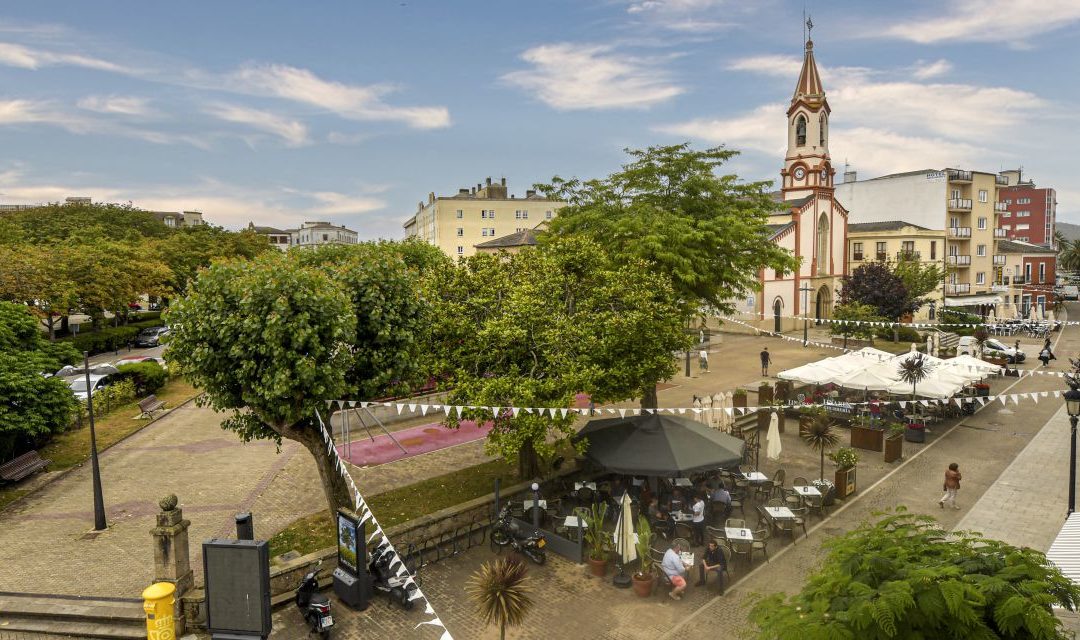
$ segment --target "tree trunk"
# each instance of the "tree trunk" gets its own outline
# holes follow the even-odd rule
[[[658,408],[658,403],[656,385],[652,384],[645,387],[642,391],[641,408],[645,409],[648,408]]]
[[[500,640],[505,640],[505,620],[501,620],[500,623]]]
[[[282,435],[301,444],[310,452],[314,459],[319,473],[320,479],[328,505],[331,521],[335,521],[337,508],[344,507],[354,510],[355,506],[348,484],[339,472],[335,464],[328,453],[327,446],[316,424],[300,424],[282,431]]]
[[[518,454],[518,475],[520,480],[535,478],[540,476],[540,469],[538,457],[534,446],[532,440],[526,440]]]
[[[824,464],[825,452],[823,446],[820,451],[820,479],[824,481]]]

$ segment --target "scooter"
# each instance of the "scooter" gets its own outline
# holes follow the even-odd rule
[[[513,521],[510,515],[510,505],[506,504],[502,509],[497,520],[493,525],[490,537],[493,547],[501,548],[508,545],[516,551],[523,554],[538,565],[543,565],[546,561],[546,540],[544,535],[538,532],[534,535],[528,536],[521,535],[520,527]]]
[[[296,591],[295,601],[297,606],[313,633],[319,633],[321,638],[325,640],[330,637],[330,631],[334,624],[333,618],[330,613],[331,605],[330,600],[319,592],[318,576],[322,562],[321,559],[316,565],[314,570],[305,575]]]
[[[407,585],[407,576],[398,576],[392,566],[394,557],[387,542],[378,546],[371,552],[368,570],[372,578],[372,586],[375,591],[387,595],[392,602],[396,601],[406,610],[411,610],[415,604],[411,598],[412,594],[417,588],[417,584]],[[415,583],[419,578],[414,578]]]

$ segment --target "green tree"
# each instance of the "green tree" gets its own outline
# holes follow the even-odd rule
[[[500,640],[504,640],[507,626],[520,626],[533,605],[530,592],[525,564],[518,559],[501,559],[485,563],[472,575],[466,586],[466,590],[475,603],[477,611],[486,625],[495,624],[499,626]]]
[[[583,237],[560,237],[540,248],[511,255],[478,255],[467,259],[456,269],[445,272],[433,289],[438,292],[434,339],[441,357],[441,370],[450,374],[453,387],[447,404],[529,407],[569,407],[578,392],[590,393],[596,403],[642,395],[675,372],[674,351],[688,347],[689,338],[682,329],[682,315],[668,280],[637,258],[627,261],[607,255],[595,242]],[[487,442],[488,450],[509,460],[517,457],[522,478],[538,473],[537,454],[552,456],[557,446],[573,434],[574,415],[503,412],[493,417],[489,411],[465,413],[466,418],[495,420]]]
[[[96,203],[90,204],[73,203],[69,204],[51,204],[19,211],[0,213],[0,243],[56,244],[72,240],[81,241],[91,237],[135,242],[147,238],[160,238],[169,234],[170,229],[149,212],[138,209],[130,205]]]
[[[837,638],[869,640],[930,638],[1059,640],[1071,637],[1051,610],[1055,605],[1075,610],[1080,603],[1080,589],[1048,562],[1042,553],[1028,548],[1019,548],[969,532],[950,532],[941,528],[932,517],[909,514],[901,510],[824,543],[829,552],[821,568],[809,578],[800,593],[785,599],[781,593],[762,599],[753,607],[750,617],[761,640],[831,640]]]
[[[266,238],[251,231],[231,232],[217,226],[206,224],[193,227],[182,227],[155,241],[152,253],[166,265],[170,272],[166,282],[169,293],[182,294],[197,274],[198,270],[209,266],[214,259],[233,258],[252,258],[265,251],[273,250]]]
[[[916,258],[906,256],[892,264],[892,272],[899,277],[907,292],[907,299],[905,303],[906,311],[913,313],[930,301],[929,295],[936,291],[938,287],[943,284],[944,274],[943,268],[936,263],[921,262]]]
[[[48,331],[50,340],[55,339],[56,326],[78,302],[76,289],[70,273],[69,249],[65,246],[47,245],[0,245],[0,264],[5,265],[0,271],[0,299],[28,304]]]
[[[877,329],[876,325],[856,324],[860,322],[864,323],[871,322],[885,322],[886,319],[878,315],[876,308],[870,305],[851,300],[843,304],[835,306],[831,315],[832,322],[830,323],[829,328],[832,335],[844,335],[867,339],[872,339]]]
[[[550,224],[549,236],[582,235],[593,239],[621,261],[643,260],[672,281],[676,299],[683,305],[684,323],[704,305],[729,314],[735,309],[732,302],[758,287],[758,272],[765,267],[791,273],[798,264],[794,256],[771,241],[770,216],[783,213],[767,192],[770,182],[741,182],[735,174],[717,172],[738,152],[720,147],[697,151],[686,143],[626,151],[632,158],[621,170],[601,179],[588,180],[553,178],[551,184],[536,186],[545,196],[569,202]]]
[[[841,304],[855,302],[874,307],[876,315],[892,320],[897,319],[907,311],[908,292],[901,278],[894,273],[885,262],[871,262],[859,266],[849,275],[844,277],[841,292]]]

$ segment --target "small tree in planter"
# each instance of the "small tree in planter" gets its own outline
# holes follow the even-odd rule
[[[632,576],[634,593],[639,596],[644,597],[651,595],[655,581],[651,558],[652,531],[647,517],[639,514],[636,550],[639,561],[639,570]]]
[[[820,418],[828,418],[827,413],[823,407],[814,405],[799,408],[799,430],[800,436],[806,432],[814,421]]]
[[[912,402],[916,397],[917,384],[928,378],[932,368],[922,353],[913,355],[899,363],[897,373],[900,380],[913,386]],[[919,423],[909,423],[905,435],[906,440],[914,442],[925,442],[925,424]]]
[[[599,577],[604,577],[612,541],[609,534],[604,530],[603,526],[609,505],[605,502],[591,504],[590,512],[584,518],[586,526],[585,539],[588,550],[588,563],[593,574]]]
[[[533,604],[524,563],[518,560],[504,558],[493,562],[485,563],[471,578],[466,587],[466,591],[474,601],[477,611],[485,624],[498,624],[500,632],[500,639],[504,639],[506,626],[520,626]]]
[[[814,450],[819,452],[821,461],[820,478],[824,481],[824,462],[827,449],[839,443],[839,437],[833,430],[833,422],[826,414],[814,415],[805,430],[800,429],[800,437]]]
[[[893,462],[902,458],[903,450],[903,438],[905,431],[905,425],[898,423],[890,423],[886,429],[886,435],[884,443],[884,462]]]
[[[986,341],[989,339],[989,334],[984,327],[981,326],[976,328],[972,335],[974,339],[976,347],[978,350],[978,357],[982,358],[985,348]]]
[[[738,407],[743,408],[747,407],[747,393],[744,389],[738,388],[734,390],[732,395],[733,407]]]
[[[856,467],[859,457],[855,449],[850,447],[841,447],[827,456],[836,464],[835,483],[838,497],[843,498],[853,494],[856,490]]]

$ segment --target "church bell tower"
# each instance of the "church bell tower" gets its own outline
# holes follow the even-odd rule
[[[826,189],[831,196],[835,172],[831,164],[828,147],[830,109],[815,61],[812,40],[808,37],[805,44],[804,60],[799,78],[787,114],[787,150],[784,168],[781,172],[784,200],[801,198]],[[808,23],[812,30],[812,23]]]

